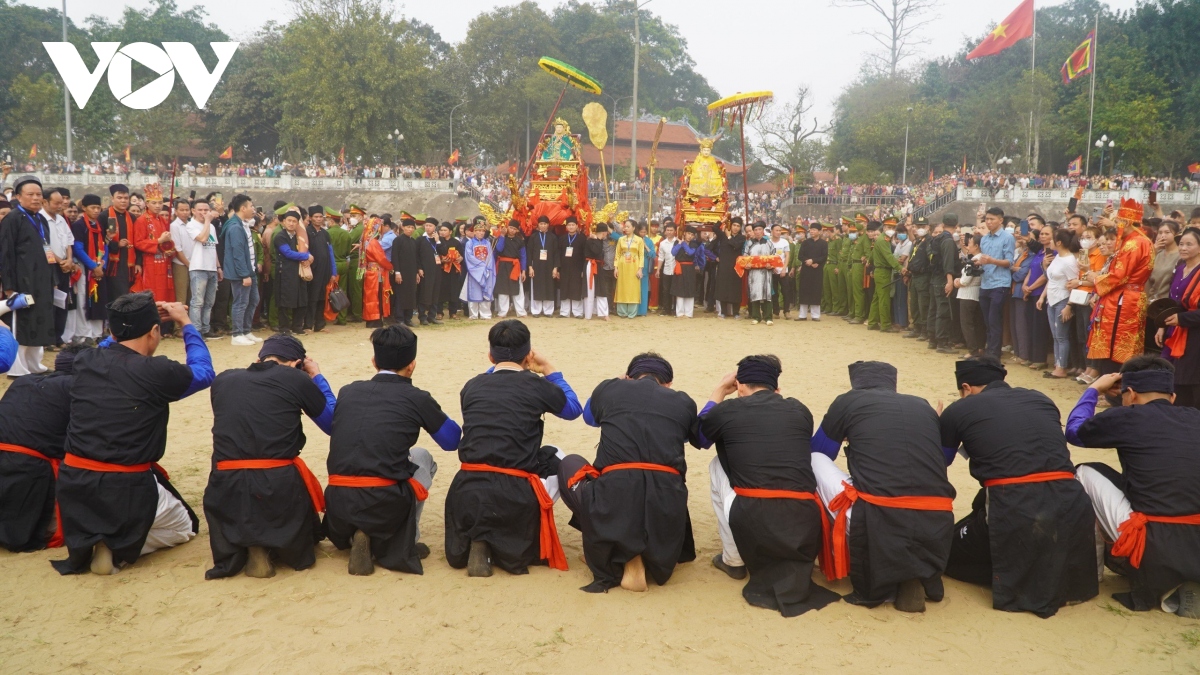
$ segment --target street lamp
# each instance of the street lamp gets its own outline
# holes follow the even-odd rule
[[[904,150],[904,154],[902,174],[902,185],[906,184],[907,158],[909,135],[909,131],[911,119],[911,114],[913,111],[913,107],[909,106],[907,110],[908,115],[906,119],[906,126]]]
[[[386,137],[394,143],[394,160],[393,164],[394,166],[398,165],[398,148],[399,144],[404,138],[403,134],[400,133],[397,128]]]
[[[617,125],[617,110],[620,102],[624,100],[633,98],[632,96],[616,97],[606,94],[601,94],[612,102],[613,117],[612,150],[612,156],[610,162],[610,179],[614,179],[615,169],[615,160]]]
[[[1014,160],[1006,156],[1005,156],[995,161],[999,170],[1003,173],[1006,167],[1006,166],[1010,168]]]
[[[452,107],[450,115],[449,125],[450,137],[450,154],[452,155],[454,151],[453,136],[453,121],[454,111],[459,107],[460,107],[468,102],[465,100]]]
[[[835,185],[839,184],[840,173],[848,171],[848,168],[843,165],[841,165],[835,168]]]
[[[1110,157],[1116,141],[1108,139],[1107,135],[1103,135],[1100,139],[1095,142],[1095,146],[1099,149],[1101,154],[1098,175],[1103,175],[1104,150],[1108,148]]]
[[[639,3],[637,0],[633,0],[635,10],[634,15],[635,32],[633,82],[632,107],[631,152],[631,181],[637,178],[637,137],[638,109],[638,77],[640,53],[640,30],[639,21],[640,9],[653,0],[645,0]]]

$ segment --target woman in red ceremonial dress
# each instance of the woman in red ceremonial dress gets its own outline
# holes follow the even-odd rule
[[[173,278],[171,270],[172,259],[175,254],[174,245],[170,237],[169,223],[163,211],[163,200],[162,189],[159,184],[149,184],[145,186],[146,210],[134,223],[132,240],[135,248],[142,253],[141,267],[142,271],[134,282],[131,292],[151,291],[156,301],[171,302],[175,301]]]
[[[377,321],[391,316],[391,293],[390,275],[392,265],[379,240],[381,229],[381,220],[373,219],[366,225],[361,243],[361,264],[364,269],[363,284],[363,319],[367,322]]]
[[[1093,280],[1099,300],[1094,313],[1087,358],[1105,362],[1100,368],[1101,373],[1116,372],[1121,364],[1144,350],[1144,320],[1147,304],[1143,288],[1153,269],[1154,245],[1140,229],[1143,207],[1134,200],[1124,200],[1117,214],[1117,236],[1114,247],[1117,251],[1107,274],[1088,273],[1088,277]]]

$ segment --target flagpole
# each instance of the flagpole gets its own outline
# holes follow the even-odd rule
[[[1092,43],[1091,66],[1090,102],[1089,111],[1088,138],[1087,144],[1085,168],[1084,177],[1090,176],[1090,150],[1092,142],[1095,90],[1096,75],[1098,52],[1098,23],[1099,13],[1096,12]]]
[[[1031,172],[1036,171],[1032,155],[1033,138],[1033,131],[1034,101],[1036,94],[1036,5],[1033,12],[1033,21],[1031,51],[1031,109],[1029,115],[1029,122],[1027,138],[1027,171]]]

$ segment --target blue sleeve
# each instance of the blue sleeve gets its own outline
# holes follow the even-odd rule
[[[1084,392],[1077,403],[1068,416],[1065,431],[1066,440],[1070,443],[1077,446],[1084,446],[1078,435],[1079,428],[1095,415],[1095,408],[1100,394],[1096,389],[1088,388]]]
[[[336,397],[325,377],[319,374],[311,380],[318,386],[325,398],[326,404],[322,412],[317,416],[312,418],[316,425],[327,435],[331,435],[332,431],[332,424],[336,402]]]
[[[958,453],[956,449],[946,447],[942,445],[942,451],[944,455],[946,466],[950,466],[954,461]]]
[[[699,448],[706,449],[712,447],[713,442],[704,435],[702,429],[702,424],[698,425],[697,432],[698,439],[700,443]],[[705,405],[698,414],[697,418],[702,418],[718,404],[710,399]]]
[[[113,336],[110,334],[99,343],[98,342],[97,348],[107,349],[118,343]]]
[[[7,372],[11,367],[15,360],[18,348],[18,345],[13,335],[6,326],[0,325],[0,372]]]
[[[75,241],[72,247],[76,261],[83,265],[88,272],[93,271],[96,266],[96,262],[87,255],[86,250],[82,241]]]
[[[210,353],[204,341],[197,328],[191,324],[185,325],[182,332],[185,346],[186,363],[193,373],[193,380],[181,398],[186,398],[209,387],[215,377],[215,373]]]
[[[448,416],[439,429],[432,436],[435,442],[445,451],[453,451],[457,450],[461,439],[462,430],[458,424]]]
[[[561,372],[556,372],[546,376],[546,379],[560,388],[566,396],[567,401],[562,410],[556,415],[565,420],[573,420],[579,417],[582,413],[582,407],[574,391],[566,381]]]
[[[671,252],[672,256],[677,256],[680,250],[684,248],[684,244],[681,240],[672,247]]]
[[[331,264],[333,268],[333,279],[338,277],[336,265],[336,257],[331,243],[327,244],[330,258]]]
[[[523,245],[519,250],[519,255],[521,263],[521,267],[522,271],[526,270],[528,266],[526,249]]]
[[[278,247],[279,252],[285,257],[293,261],[302,262],[308,259],[309,255],[292,249],[290,245],[286,243],[280,243]]]
[[[583,409],[582,416],[586,425],[593,427],[599,427],[600,425],[596,421],[592,412],[590,404],[592,400],[589,398],[586,402]]]
[[[829,438],[822,427],[819,426],[811,441],[811,451],[815,453],[820,453],[828,456],[831,460],[836,459],[840,451],[841,443]]]

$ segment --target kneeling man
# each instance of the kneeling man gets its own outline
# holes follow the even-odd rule
[[[751,576],[742,593],[749,605],[780,611],[785,617],[797,616],[841,599],[838,594],[811,582],[814,561],[820,556],[824,570],[832,569],[827,546],[828,516],[816,493],[816,482],[812,469],[810,442],[814,420],[808,408],[794,398],[782,398],[777,385],[782,365],[777,357],[769,355],[746,356],[738,364],[736,373],[730,373],[720,382],[700,414],[700,438],[706,448],[715,442],[717,455],[709,465],[713,506],[723,549],[712,559],[714,565],[736,580]],[[738,398],[724,400],[736,391]]]
[[[605,380],[595,388],[583,411],[586,424],[602,429],[594,466],[577,454],[564,458],[558,472],[564,503],[575,513],[571,524],[582,531],[585,559],[595,578],[583,591],[598,593],[619,585],[628,590],[645,591],[647,573],[660,586],[669,580],[677,563],[696,559],[687,503],[685,442],[698,447],[696,405],[686,393],[672,389],[673,370],[669,362],[652,352],[633,357],[623,378]]]
[[[460,394],[464,431],[458,452],[462,463],[447,493],[445,509],[445,549],[448,563],[457,570],[467,566],[469,576],[491,576],[493,563],[513,574],[527,574],[527,566],[544,562],[554,569],[568,569],[554,523],[553,504],[559,493],[558,468],[563,454],[554,446],[543,446],[543,414],[550,413],[566,420],[576,419],[583,411],[574,391],[548,359],[531,348],[529,329],[520,320],[502,320],[489,329],[490,359],[495,367],[467,382]]]
[[[212,385],[213,431],[213,467],[203,499],[215,567],[206,572],[207,580],[232,576],[244,570],[247,576],[261,578],[274,576],[274,557],[300,571],[315,564],[314,545],[322,539],[319,514],[325,510],[321,485],[298,455],[307,441],[302,429],[301,414],[309,415],[323,432],[329,434],[336,400],[316,361],[308,358],[301,341],[289,335],[275,335],[263,342],[258,360],[247,368],[226,370],[216,378]]]
[[[922,398],[897,393],[897,370],[888,363],[859,361],[849,366],[852,390],[839,396],[830,406],[813,441],[812,464],[820,495],[835,517],[832,540],[834,569],[825,573],[832,580],[849,574],[854,590],[845,601],[870,608],[892,601],[898,611],[923,612],[926,599],[940,601],[945,593],[941,577],[948,559],[954,519],[953,500],[956,492],[946,477],[946,457],[941,448],[939,422],[935,410]],[[843,441],[847,442],[846,453],[850,473],[843,472],[833,462]]]
[[[437,466],[428,450],[413,446],[424,428],[444,451],[457,450],[461,434],[459,425],[447,417],[431,394],[414,386],[411,379],[416,366],[417,336],[406,326],[394,325],[374,330],[371,336],[374,352],[372,366],[378,373],[372,380],[354,382],[339,390],[327,463],[330,483],[325,492],[326,506],[325,529],[330,540],[338,549],[350,549],[349,574],[365,576],[374,572],[374,560],[387,569],[418,574],[424,573],[421,560],[429,555],[429,546],[419,542],[420,518]]]

